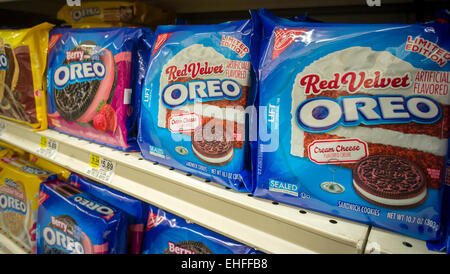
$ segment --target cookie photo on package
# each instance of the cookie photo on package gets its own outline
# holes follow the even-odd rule
[[[358,221],[426,240],[440,238],[440,227],[443,183],[449,133],[450,85],[450,45],[448,25],[431,23],[423,24],[334,24],[307,22],[296,22],[276,17],[266,10],[259,10],[263,28],[262,51],[259,67],[260,77],[258,97],[260,108],[270,109],[266,112],[259,111],[260,130],[267,132],[273,138],[269,141],[258,139],[258,149],[252,150],[258,164],[257,184],[254,195]]]
[[[236,241],[195,224],[186,222],[184,219],[156,207],[149,205],[148,218],[142,253],[145,254],[263,254],[256,250]]]
[[[48,33],[54,25],[47,23],[43,23],[27,29],[0,29],[0,116],[4,118],[25,124],[37,129],[46,129],[47,125],[45,81],[45,72],[47,61],[48,39]]]
[[[38,196],[41,183],[56,178],[56,174],[43,170],[24,160],[16,157],[5,157],[0,160],[0,228],[10,237],[24,246],[30,252],[35,253],[36,247],[36,227],[38,204]]]
[[[244,20],[213,25],[197,25],[159,26],[156,31],[152,53],[143,88],[141,112],[139,124],[138,142],[144,158],[203,177],[240,191],[251,191],[249,146],[247,108],[253,100],[256,88],[255,67],[259,49],[255,46],[258,34],[254,20]]]
[[[98,197],[104,201],[120,209],[123,213],[127,215],[127,254],[140,254],[148,215],[148,208],[147,204],[131,196],[98,183],[89,180],[79,175],[72,173],[67,182],[72,186],[83,191],[85,191],[94,196]]]
[[[139,150],[136,141],[137,115],[139,115],[141,87],[148,54],[152,38],[152,30],[145,28],[104,28],[84,29],[54,28],[50,34],[50,41],[47,78],[48,84],[48,120],[50,128],[91,141],[126,151]]]
[[[37,222],[37,254],[126,254],[126,232],[127,220],[123,212],[98,198],[91,195],[64,182],[57,180],[53,180],[41,185],[39,193],[39,204]]]

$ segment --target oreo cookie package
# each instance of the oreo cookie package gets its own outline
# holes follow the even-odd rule
[[[307,22],[296,22],[276,17],[265,10],[259,10],[263,30],[261,60],[259,65],[260,81],[258,97],[259,103],[259,132],[258,149],[253,151],[257,164],[257,184],[254,195],[358,221],[398,232],[424,240],[440,238],[442,187],[449,135],[450,85],[450,51],[449,26],[442,24],[334,24]]]
[[[37,212],[39,203],[38,196],[40,186],[43,182],[56,178],[56,174],[43,170],[32,164],[24,160],[17,157],[5,157],[0,160],[0,228],[10,237],[16,241],[21,243],[28,251],[35,253],[36,247],[36,230]]]
[[[251,19],[212,25],[194,25],[158,26],[155,35],[155,40],[149,66],[146,74],[142,97],[142,101],[138,140],[143,157],[217,182],[240,191],[251,191],[249,150],[246,115],[255,93],[256,86],[254,66],[257,62],[258,53],[256,23]]]
[[[445,253],[450,254],[450,138],[449,141],[449,145],[447,154],[445,182],[443,186],[443,202],[442,211],[441,224],[443,232],[443,236],[436,240],[427,241],[427,246],[430,250],[442,252],[447,252]]]
[[[76,174],[72,173],[67,182],[72,186],[99,198],[115,207],[120,209],[127,217],[127,254],[137,254],[141,253],[141,248],[143,240],[147,218],[148,207],[147,204],[133,197],[108,187],[91,181]]]
[[[127,219],[125,214],[120,210],[90,194],[74,187],[62,181],[56,180],[52,180],[41,185],[39,196],[39,205],[37,223],[37,254],[126,254],[126,239]]]
[[[151,205],[149,205],[149,211],[147,225],[142,252],[144,254],[261,254],[261,252],[255,250],[241,243],[237,242],[219,234],[192,223],[187,223],[186,220]]]
[[[47,80],[48,84],[48,120],[50,128],[86,139],[98,143],[123,150],[139,150],[136,142],[137,126],[137,118],[139,114],[141,87],[144,72],[147,65],[149,48],[151,44],[152,36],[151,30],[146,28],[103,28],[83,29],[55,28],[50,33]]]
[[[4,118],[25,124],[37,129],[47,129],[47,121],[45,87],[45,72],[47,59],[48,41],[48,34],[54,25],[47,23],[43,23],[32,27],[24,29],[0,29],[0,116]]]

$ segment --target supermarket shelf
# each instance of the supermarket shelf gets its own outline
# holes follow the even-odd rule
[[[115,161],[115,170],[111,181],[105,184],[170,212],[264,252],[282,254],[311,253],[363,253],[370,226],[273,202],[268,200],[252,197],[247,193],[241,193],[191,175],[142,159],[139,153],[126,153],[51,130],[35,132],[24,125],[1,119],[4,129],[0,134],[0,139],[31,153],[36,153],[40,146],[41,136],[53,139],[58,143],[57,153],[50,157],[43,157],[75,172],[95,180],[95,178],[87,174],[91,153]]]
[[[364,253],[369,254],[444,254],[444,252],[437,252],[429,250],[426,245],[426,242],[420,240],[396,233],[391,232],[383,229],[372,227],[369,235],[366,247]]]
[[[283,9],[302,8],[338,6],[366,6],[365,0],[342,0],[331,3],[327,0],[280,0],[276,1],[268,0],[239,0],[217,1],[212,5],[209,0],[193,0],[189,1],[183,0],[143,0],[147,3],[154,6],[172,10],[178,13],[198,13],[222,11],[228,12],[233,11],[246,11],[249,9],[256,9],[261,7],[265,7],[269,9]],[[54,17],[59,9],[66,4],[66,0],[42,0],[38,1],[24,0],[0,0],[1,8],[41,14],[47,16]],[[413,4],[414,0],[382,0],[383,5],[394,4]],[[82,1],[87,3],[87,0]]]
[[[6,233],[0,229],[0,254],[31,254],[31,251],[14,240],[12,238],[8,237]]]

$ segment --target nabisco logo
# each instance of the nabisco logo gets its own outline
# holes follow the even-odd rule
[[[147,225],[147,231],[148,231],[154,227],[158,226],[161,223],[166,219],[165,216],[161,216],[150,211],[148,216]]]
[[[274,44],[272,56],[272,60],[273,60],[290,45],[303,34],[306,30],[307,29],[276,29],[275,32]]]
[[[52,35],[49,40],[48,45],[48,52],[50,52],[53,47],[58,41],[61,38],[62,34],[54,34],[56,35]]]
[[[157,38],[155,43],[154,48],[152,55],[159,49],[162,45],[172,34],[173,33],[162,33],[164,34],[159,34]]]

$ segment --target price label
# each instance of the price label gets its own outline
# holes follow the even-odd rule
[[[57,153],[58,147],[58,142],[55,140],[50,138],[44,137],[46,136],[41,136],[40,141],[40,146],[36,151],[37,154],[51,159],[54,159]]]
[[[111,160],[101,157],[98,155],[94,154],[90,154],[89,167],[86,173],[91,176],[101,181],[108,183],[110,183],[114,174],[115,166],[115,162]]]
[[[90,160],[89,165],[94,168],[97,169],[99,168],[100,158],[100,156],[94,154],[90,154]]]

